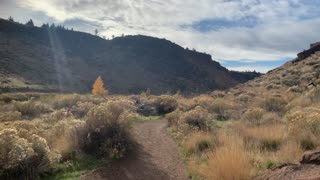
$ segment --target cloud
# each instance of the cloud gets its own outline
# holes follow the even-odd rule
[[[258,72],[265,73],[272,69],[273,68],[275,67],[260,66],[256,66],[252,65],[250,66],[244,66],[232,67],[228,67],[229,70],[244,72],[249,71],[254,71]]]
[[[0,0],[3,9],[18,9],[12,16],[23,16],[27,14],[38,22],[44,19],[57,23],[63,23],[69,26],[73,26],[80,30],[92,33],[91,27],[99,29],[101,35],[108,36],[126,34],[142,34],[169,39],[185,47],[195,48],[199,51],[210,53],[216,60],[251,61],[275,61],[284,58],[293,58],[300,51],[306,48],[309,44],[319,39],[317,32],[320,25],[320,13],[317,9],[320,4],[317,0],[270,0],[266,1],[258,0],[168,0],[72,0],[65,1],[61,0],[40,1],[36,0]],[[2,17],[9,16],[10,10],[0,14]],[[46,18],[39,18],[40,14]]]

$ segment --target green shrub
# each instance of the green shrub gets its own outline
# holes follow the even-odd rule
[[[61,95],[55,97],[51,103],[53,108],[56,109],[60,109],[65,108],[69,110],[80,101],[81,97],[81,96],[76,94],[72,94],[70,95],[65,95],[61,96]]]
[[[16,102],[14,105],[16,110],[20,112],[22,115],[23,116],[33,117],[39,115],[43,113],[46,113],[51,112],[50,108],[46,105],[39,102],[36,102],[32,100],[28,100],[30,101],[20,102]]]
[[[186,123],[187,124],[192,127],[197,128],[201,130],[205,130],[209,129],[210,119],[210,115],[207,110],[199,106],[198,105],[195,109],[188,111],[182,114],[180,118],[182,122]]]
[[[156,98],[153,103],[158,113],[158,114],[162,115],[165,114],[172,112],[178,107],[178,103],[175,97],[167,95],[161,95],[163,96],[156,97]]]
[[[108,102],[100,105],[93,108],[87,113],[86,120],[86,125],[81,131],[79,138],[80,145],[87,153],[101,157],[107,157],[117,159],[121,158],[126,155],[129,151],[132,145],[130,136],[128,131],[129,125],[129,121],[133,115],[120,105],[112,101]]]
[[[265,165],[266,169],[270,169],[275,166],[275,162],[274,162],[271,160],[267,160],[265,163]]]
[[[0,122],[11,121],[16,120],[20,120],[21,118],[21,113],[17,111],[11,111],[7,112],[1,112],[0,115]]]
[[[263,109],[259,108],[251,108],[253,109],[249,109],[245,112],[244,116],[244,120],[245,120],[251,124],[253,125],[257,125],[257,126],[261,125],[264,113],[265,113]]]
[[[283,99],[280,97],[267,97],[262,103],[261,105],[263,109],[264,109],[269,112],[282,113],[286,112],[285,111],[285,108],[287,104],[287,102]]]
[[[2,94],[4,95],[0,95],[0,101],[2,101],[6,103],[9,103],[13,101],[26,101],[30,99],[31,98],[24,94]]]
[[[178,123],[181,113],[179,110],[176,110],[168,114],[167,113],[165,117],[168,121],[168,126],[178,125]]]
[[[225,120],[229,119],[230,115],[230,110],[232,109],[232,105],[228,103],[223,99],[221,98],[217,98],[219,99],[214,100],[212,104],[208,107],[208,109],[210,113],[215,113],[216,115],[217,120]]]
[[[85,116],[89,111],[89,110],[95,106],[96,105],[91,102],[78,102],[76,105],[71,108],[71,113],[77,118],[81,118]]]
[[[60,158],[59,154],[52,152],[48,146],[46,140],[36,135],[33,135],[27,139],[19,137],[17,129],[4,129],[0,131],[0,178],[5,179],[35,179],[39,176],[37,175],[48,172],[53,168]]]

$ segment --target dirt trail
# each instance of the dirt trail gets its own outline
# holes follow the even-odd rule
[[[166,120],[156,120],[152,121],[148,121],[134,125],[132,129],[133,137],[138,144],[137,151],[128,158],[118,162],[113,163],[107,166],[99,168],[95,170],[80,179],[98,180],[102,179],[115,180],[166,180],[170,179],[179,180],[183,180],[187,179],[186,172],[184,167],[183,158],[176,144],[165,131],[166,124],[167,124]]]

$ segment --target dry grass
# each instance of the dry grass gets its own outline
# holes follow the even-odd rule
[[[261,107],[266,110],[266,111],[271,112],[282,114],[284,113],[286,109],[287,101],[284,99],[280,97],[268,97],[261,102]]]
[[[97,149],[98,151],[102,150],[107,157],[118,158],[123,156],[127,150],[131,135],[124,133],[129,129],[128,122],[131,116],[131,112],[135,110],[132,101],[125,97],[110,97],[108,104],[100,104],[105,100],[90,96],[78,95],[44,95],[37,99],[33,98],[18,102],[14,101],[3,102],[0,106],[0,120],[5,122],[0,122],[0,178],[29,179],[38,179],[39,175],[50,174],[56,167],[60,161],[70,160],[70,154],[75,154],[82,153],[83,142],[88,142],[89,138],[97,140],[99,138],[104,140],[102,144]],[[107,128],[111,130],[108,135],[101,136],[95,132],[98,128],[102,131]],[[29,120],[20,120],[25,118]]]
[[[306,68],[299,63],[293,68],[284,67],[274,71],[265,76],[252,81],[244,85],[224,92],[218,91],[209,94],[189,98],[179,95],[169,96],[171,95],[154,96],[149,94],[129,96],[110,96],[106,99],[85,95],[47,95],[43,96],[29,95],[0,95],[0,144],[0,169],[6,169],[8,173],[28,170],[17,167],[29,165],[29,158],[33,158],[35,153],[39,152],[43,148],[48,161],[41,162],[46,165],[40,168],[37,163],[33,166],[37,169],[36,173],[49,173],[52,166],[56,164],[56,157],[63,159],[73,152],[84,150],[84,152],[103,155],[114,158],[119,158],[126,154],[130,141],[130,137],[127,133],[129,120],[133,117],[141,104],[149,105],[159,113],[165,115],[169,122],[170,129],[186,152],[187,166],[192,177],[212,179],[249,179],[261,171],[281,163],[298,162],[304,150],[313,149],[320,145],[320,89],[306,86],[312,81],[319,79],[319,73],[313,72],[317,64],[316,60],[308,59],[306,65],[310,60],[310,67]],[[19,152],[27,157],[19,161],[16,151],[20,144]],[[9,152],[15,155],[8,162]],[[37,176],[22,174],[28,178]],[[38,144],[41,148],[37,149],[33,144]],[[300,72],[294,68],[301,68]],[[227,122],[215,120],[229,120]],[[219,127],[213,126],[219,123]]]
[[[276,155],[276,160],[281,163],[298,163],[301,159],[303,152],[304,152],[299,143],[300,142],[290,140],[283,144],[281,148],[277,153],[276,151],[275,157]]]
[[[249,148],[258,148],[259,150],[268,151],[275,151],[279,150],[283,142],[287,136],[287,132],[285,128],[285,126],[278,124],[273,124],[271,125],[263,126],[247,128],[243,128],[241,134],[243,137],[245,141],[246,146]],[[272,132],[270,131],[272,128]]]
[[[249,155],[245,150],[243,145],[236,137],[228,136],[224,136],[222,141],[224,144],[216,149],[208,158],[208,166],[204,169],[202,173],[206,178],[214,180],[226,180],[245,179],[249,179],[251,175],[252,168],[251,167]]]
[[[193,154],[199,154],[204,152],[205,151],[209,150],[214,147],[214,140],[212,136],[212,134],[210,134],[207,132],[195,132],[188,136],[183,144],[183,147],[187,156],[189,156]]]

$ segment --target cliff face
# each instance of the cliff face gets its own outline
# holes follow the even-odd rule
[[[313,54],[318,51],[320,51],[320,42],[316,42],[318,43],[314,43],[310,45],[310,49],[306,50],[302,52],[297,55],[298,56],[298,60],[302,60],[305,59]]]
[[[107,40],[85,33],[66,30],[62,28],[38,27],[27,26],[0,19],[0,87],[3,91],[22,90],[33,90],[73,92],[90,92],[91,87],[97,76],[101,75],[104,80],[106,88],[112,93],[120,93],[124,94],[139,93],[148,89],[153,93],[157,94],[169,92],[173,93],[179,90],[184,93],[200,93],[218,89],[225,89],[258,76],[259,74],[249,75],[245,73],[230,72],[212,59],[210,55],[193,51],[187,50],[167,40],[144,36],[128,36]]]

